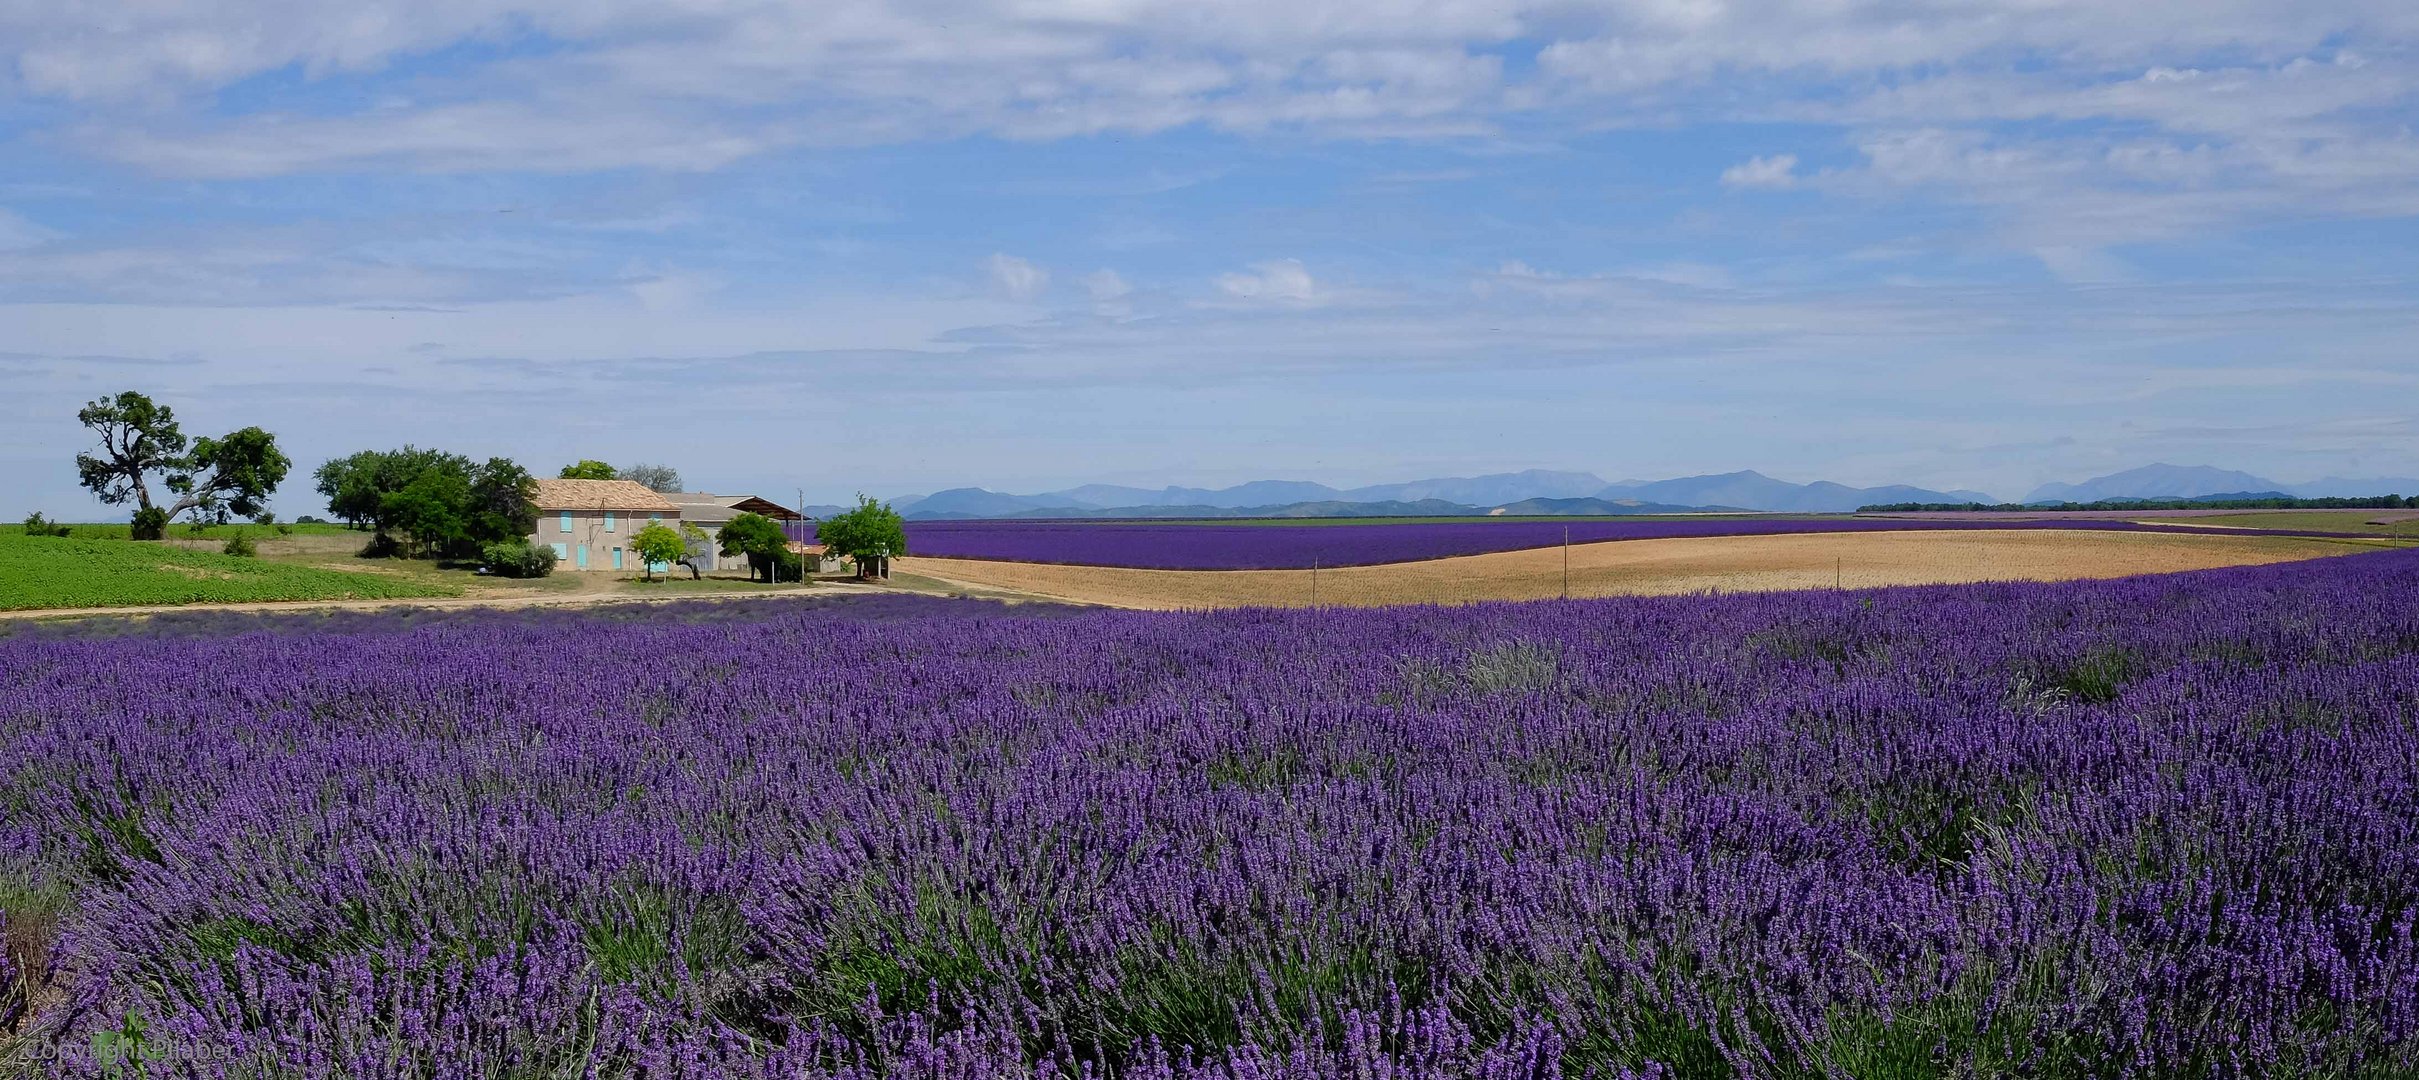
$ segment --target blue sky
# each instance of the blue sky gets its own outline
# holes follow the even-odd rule
[[[163,398],[197,434],[262,423],[305,469],[350,450],[414,442],[552,468],[577,457],[671,462],[697,486],[839,498],[971,485],[1026,492],[1087,482],[1220,484],[1273,476],[1351,484],[1540,467],[1646,478],[1753,467],[1788,479],[1982,488],[2002,495],[2158,460],[2218,464],[2280,479],[2419,474],[2419,7],[2405,3],[1675,0],[1620,3],[1292,2],[517,3],[195,3],[82,14],[63,4],[0,8],[0,513],[104,514],[73,482],[79,403],[129,387]],[[289,481],[283,513],[316,510],[306,482]]]

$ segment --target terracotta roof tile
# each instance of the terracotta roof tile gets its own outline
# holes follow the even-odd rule
[[[639,511],[676,514],[680,508],[659,494],[635,482],[622,480],[538,479],[533,503],[542,511],[583,510]]]

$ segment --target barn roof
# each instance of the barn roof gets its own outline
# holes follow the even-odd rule
[[[681,507],[633,480],[537,479],[533,502],[541,511],[582,510],[666,512],[677,513]]]
[[[755,495],[734,495],[697,492],[682,492],[665,495],[669,500],[681,506],[684,519],[706,524],[720,524],[743,512],[754,513],[779,521],[798,520],[802,518],[798,512]]]

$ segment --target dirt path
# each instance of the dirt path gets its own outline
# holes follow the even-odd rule
[[[1570,596],[1588,596],[1936,584],[1999,580],[2060,580],[2115,577],[2289,561],[2378,549],[2392,542],[2232,535],[2020,530],[1977,530],[1802,534],[1624,541],[1575,546],[1570,549]],[[1309,605],[1313,574],[1304,570],[1184,571],[1065,566],[976,560],[897,559],[898,570],[964,587],[1010,590],[1038,598],[1144,609]],[[1317,603],[1354,606],[1553,598],[1563,593],[1563,550],[1550,548],[1374,566],[1323,570],[1316,574]]]

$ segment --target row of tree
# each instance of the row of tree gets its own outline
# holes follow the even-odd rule
[[[536,527],[535,478],[506,457],[477,462],[463,455],[408,445],[395,451],[363,451],[327,462],[314,471],[315,488],[336,518],[373,534],[366,555],[498,558],[490,549],[499,544],[523,546]],[[109,506],[135,502],[134,539],[161,539],[170,520],[180,515],[221,525],[237,517],[268,520],[267,501],[292,467],[270,433],[254,425],[217,438],[186,439],[170,409],[134,391],[88,403],[78,418],[101,437],[97,451],[77,455],[81,483]],[[907,553],[902,518],[886,505],[860,495],[858,507],[819,524],[816,536],[831,552],[860,562]],[[771,580],[796,572],[787,534],[776,521],[743,513],[724,525],[717,538],[721,555],[748,558],[752,574]],[[642,464],[619,469],[601,461],[582,460],[559,470],[561,479],[628,479],[662,493],[681,490],[680,474],[669,466]],[[633,539],[648,566],[682,561],[702,535],[692,525],[674,530],[654,525]],[[153,477],[172,499],[154,500]]]
[[[487,544],[524,539],[536,529],[535,478],[509,458],[493,458],[479,464],[460,454],[408,446],[396,451],[361,451],[323,464],[314,474],[317,489],[337,519],[374,533],[368,553],[434,557],[475,555]]]

